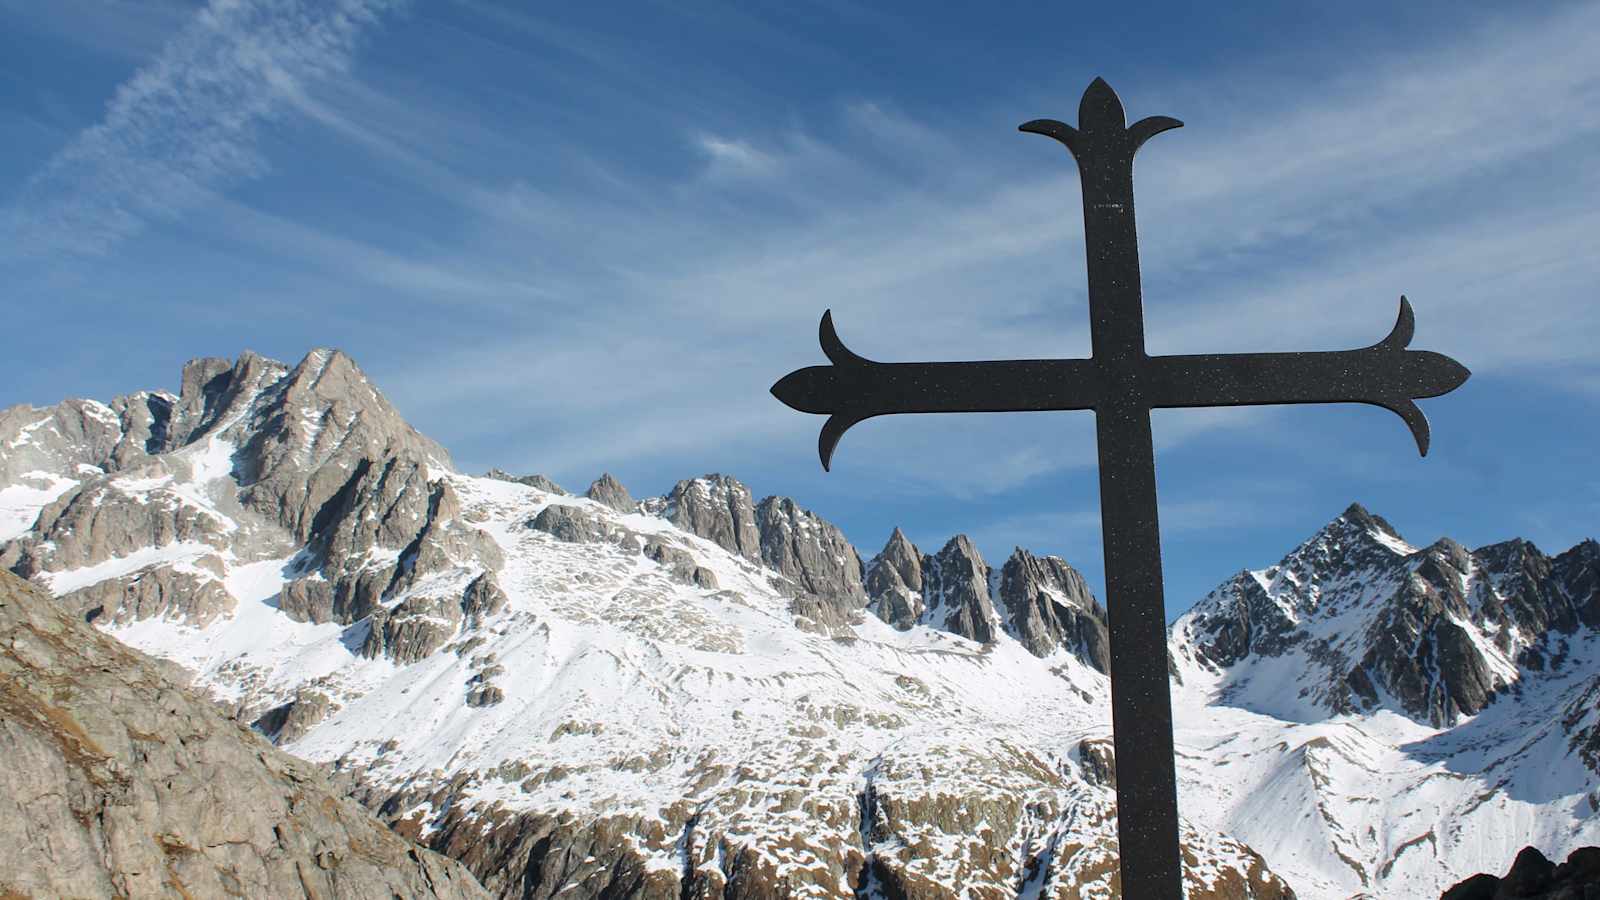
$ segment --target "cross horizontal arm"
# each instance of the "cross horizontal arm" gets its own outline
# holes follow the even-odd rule
[[[819,454],[827,470],[834,447],[847,428],[873,416],[900,413],[1003,412],[1092,409],[1098,400],[1098,383],[1092,361],[1084,359],[903,363],[882,363],[860,357],[846,348],[836,335],[829,312],[824,315],[818,331],[823,350],[834,365],[808,367],[789,373],[770,389],[779,400],[798,411],[830,415],[819,437]]]
[[[1092,409],[1095,405],[1092,361],[1085,359],[1057,360],[1010,360],[916,363],[869,363],[859,366],[813,366],[794,371],[773,386],[772,393],[795,410],[811,413],[856,413],[859,418],[892,413],[1010,412]]]
[[[1412,432],[1421,453],[1426,456],[1429,444],[1429,424],[1413,400],[1441,395],[1454,389],[1469,377],[1468,369],[1439,352],[1406,350],[1414,330],[1414,314],[1403,296],[1399,316],[1391,335],[1376,344],[1359,350],[1328,352],[1184,355],[1148,358],[1140,379],[1140,393],[1148,406],[1156,408],[1279,404],[1354,402],[1380,406],[1400,415]]]

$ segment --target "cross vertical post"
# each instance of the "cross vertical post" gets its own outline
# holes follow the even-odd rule
[[[1080,168],[1093,357],[1102,383],[1101,402],[1095,407],[1107,606],[1120,859],[1138,859],[1138,866],[1120,866],[1122,894],[1131,898],[1181,898],[1182,891],[1171,702],[1166,663],[1166,634],[1153,445],[1149,406],[1140,382],[1146,356],[1132,179],[1134,152],[1151,135],[1181,125],[1174,119],[1145,119],[1128,130],[1121,102],[1102,79],[1095,80],[1081,100],[1078,129],[1046,119],[1023,124],[1021,130],[1052,136],[1067,146]]]
[[[1387,338],[1362,349],[1330,352],[1227,354],[1151,357],[1146,354],[1132,183],[1133,156],[1146,139],[1182,124],[1166,116],[1147,117],[1128,127],[1121,102],[1107,83],[1097,77],[1082,97],[1077,128],[1050,119],[1031,120],[1019,130],[1051,136],[1065,145],[1077,161],[1081,178],[1093,354],[1091,358],[883,364],[852,353],[837,336],[830,311],[823,314],[818,339],[831,364],[795,370],[772,385],[772,394],[795,410],[829,416],[819,433],[818,452],[825,471],[845,430],[870,417],[898,413],[1091,410],[1095,411],[1107,596],[1113,736],[1117,777],[1119,861],[1122,895],[1131,900],[1179,900],[1183,893],[1151,409],[1233,405],[1357,402],[1392,410],[1407,424],[1422,455],[1429,449],[1429,424],[1413,400],[1446,394],[1468,379],[1468,369],[1440,353],[1407,349],[1415,331],[1414,314],[1402,295],[1398,320]]]

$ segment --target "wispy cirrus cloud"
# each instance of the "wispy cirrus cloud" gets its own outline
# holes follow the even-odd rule
[[[0,252],[14,259],[59,254],[98,254],[158,221],[169,220],[202,203],[216,191],[265,171],[269,164],[257,151],[257,129],[292,108],[292,99],[321,82],[347,71],[361,34],[404,0],[213,0],[178,31],[153,60],[117,89],[101,122],[76,136],[24,184],[16,201],[0,213]]]
[[[761,446],[807,447],[816,423],[781,408],[760,389],[787,369],[817,363],[816,317],[829,305],[851,348],[879,360],[1080,355],[1088,351],[1076,170],[1058,145],[995,131],[992,104],[947,116],[849,96],[834,98],[832,119],[769,108],[734,82],[662,76],[661,47],[644,40],[535,20],[509,7],[457,2],[456,54],[535,74],[579,60],[582,75],[544,81],[455,83],[394,68],[381,79],[338,78],[361,32],[392,3],[346,1],[359,15],[331,31],[345,35],[311,56],[298,80],[269,77],[273,66],[211,62],[226,84],[252,84],[260,111],[235,128],[212,128],[220,153],[195,181],[212,192],[260,170],[251,126],[292,112],[363,151],[402,188],[448,212],[451,228],[393,242],[394,228],[362,232],[359,207],[332,222],[211,203],[207,225],[274,262],[314,270],[332,286],[366,285],[439,314],[424,346],[365,361],[426,428],[463,444],[456,457],[469,464],[534,464],[562,477],[651,459],[759,458]],[[1504,216],[1482,192],[1485,171],[1543,157],[1562,161],[1599,129],[1596,68],[1585,63],[1583,36],[1600,26],[1600,6],[1571,8],[1359,66],[1319,85],[1209,75],[1187,83],[1119,84],[1132,114],[1180,113],[1191,127],[1148,145],[1139,168],[1139,205],[1151,352],[1328,349],[1374,340],[1389,327],[1399,292],[1409,292],[1420,313],[1419,345],[1450,349],[1476,368],[1579,353],[1595,314],[1580,305],[1594,223],[1578,192],[1524,174]],[[1093,465],[1092,416],[1047,422],[926,417],[864,423],[846,437],[847,467],[879,483],[970,499],[1010,492],[1059,470]],[[70,148],[29,186],[38,220],[68,210],[84,227],[58,229],[55,241],[107,247],[125,209],[142,228],[171,205],[139,167],[160,153],[110,153],[135,128],[113,115]],[[188,36],[150,66],[199,122],[225,104],[179,63],[204,57]],[[1497,274],[1534,264],[1552,315],[1519,316],[1495,300]],[[1273,412],[1256,410],[1189,416],[1156,429],[1165,448],[1209,430],[1255,425]],[[1051,97],[1007,100],[1006,123],[1037,114],[1071,115],[1078,84],[1053,86]],[[76,171],[115,186],[71,207]],[[491,332],[448,330],[475,307],[499,323]],[[624,133],[582,131],[594,119],[630,123]],[[506,459],[505,445],[538,446],[538,459]],[[1524,116],[1518,98],[1541,98]],[[177,112],[151,121],[187,123]]]
[[[745,131],[683,129],[722,174],[759,170],[768,177],[724,180],[715,204],[697,191],[706,173],[625,173],[614,191],[577,191],[549,181],[455,192],[486,216],[480,247],[598,261],[578,290],[593,301],[541,322],[537,333],[508,334],[407,365],[393,383],[444,429],[468,399],[496,389],[463,374],[484,358],[505,383],[547,384],[554,359],[578,383],[560,395],[526,391],[497,402],[561,426],[558,437],[541,435],[541,465],[624,465],[664,453],[693,456],[722,450],[736,434],[752,445],[803,438],[815,428],[749,387],[820,358],[812,336],[820,309],[831,305],[845,341],[861,354],[882,360],[1080,355],[1088,350],[1076,173],[1059,148],[1011,135],[998,157],[961,146],[971,133],[858,99],[841,104],[838,120],[802,128],[752,120]],[[1186,130],[1147,146],[1138,178],[1151,352],[1335,349],[1370,342],[1388,331],[1402,290],[1418,304],[1419,346],[1447,348],[1480,370],[1582,355],[1586,322],[1600,327],[1581,285],[1593,271],[1594,214],[1555,168],[1529,167],[1531,159],[1567,160],[1600,129],[1600,71],[1587,63],[1581,36],[1600,26],[1600,7],[1576,7],[1398,57],[1365,61],[1360,71],[1310,92],[1297,84],[1201,111]],[[1093,464],[1085,422],[1055,426],[913,417],[859,426],[845,439],[852,469],[965,498],[1004,493],[1057,470]],[[1212,429],[1252,427],[1274,413],[1256,408],[1165,422],[1157,435],[1169,447]],[[1539,287],[1542,314],[1530,317],[1499,299],[1508,267]],[[650,349],[574,360],[564,351],[603,333],[614,345]],[[1131,115],[1183,111],[1134,88],[1128,91]],[[1492,171],[1517,170],[1517,196],[1494,197]],[[611,412],[620,393],[636,399],[623,440]],[[441,129],[388,129],[374,122],[372,130],[424,140]],[[1540,96],[1540,107],[1519,118],[1519,97]],[[668,388],[658,379],[666,360],[674,367]],[[675,423],[707,422],[685,435]],[[341,114],[362,119],[372,105]]]
[[[777,166],[775,158],[741,140],[724,138],[704,133],[697,138],[696,143],[709,159],[707,176],[713,178],[759,177],[773,173]]]

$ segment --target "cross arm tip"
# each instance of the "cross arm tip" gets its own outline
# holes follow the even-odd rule
[[[1078,131],[1070,125],[1054,119],[1042,118],[1028,121],[1018,126],[1019,132],[1038,134],[1055,139],[1075,154],[1078,143]]]
[[[848,429],[866,417],[840,413],[832,414],[825,422],[819,434],[818,445],[819,458],[825,472],[831,471],[831,459],[840,439]]]
[[[1166,116],[1150,116],[1140,120],[1128,128],[1128,133],[1133,149],[1137,150],[1145,142],[1155,135],[1166,131],[1183,127],[1183,122],[1175,118]]]

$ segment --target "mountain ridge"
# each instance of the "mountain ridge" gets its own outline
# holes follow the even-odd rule
[[[636,500],[609,475],[575,497],[540,476],[463,476],[438,446],[414,433],[344,355],[319,349],[293,367],[255,357],[191,362],[179,393],[0,411],[0,512],[0,565],[23,570],[120,638],[183,663],[234,713],[295,752],[327,764],[396,829],[466,859],[493,892],[543,897],[569,886],[634,895],[867,896],[961,888],[982,896],[1063,896],[1114,880],[1105,610],[1066,561],[1017,549],[995,568],[961,535],[926,555],[896,527],[881,552],[865,561],[837,528],[787,497],[760,499],[726,474],[681,480],[666,496]],[[1280,867],[1303,897],[1443,889],[1454,876],[1503,865],[1471,829],[1490,815],[1517,822],[1515,840],[1557,854],[1572,841],[1598,842],[1584,806],[1597,754],[1591,635],[1596,579],[1591,541],[1553,559],[1515,540],[1470,551],[1446,542],[1415,549],[1388,523],[1356,504],[1271,568],[1241,572],[1173,624],[1170,647],[1190,888],[1210,896],[1289,896]],[[1453,770],[1429,839],[1406,829],[1439,765]],[[1388,799],[1367,798],[1363,765],[1386,772]],[[1411,629],[1429,634],[1429,657],[1400,652]],[[1272,809],[1313,814],[1305,826],[1273,827]],[[1538,779],[1508,746],[1518,746],[1555,773]],[[1539,825],[1531,811],[1570,823],[1566,831]],[[1525,716],[1498,701],[1523,691]]]

